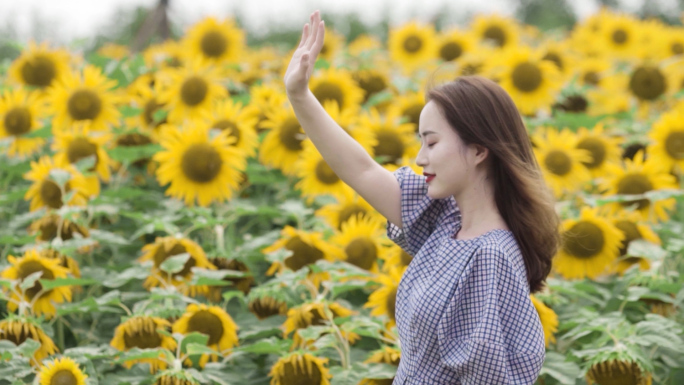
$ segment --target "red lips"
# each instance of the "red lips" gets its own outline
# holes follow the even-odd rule
[[[435,174],[433,174],[425,173],[424,171],[423,175],[427,177],[426,182],[427,183],[429,183],[435,176]]]

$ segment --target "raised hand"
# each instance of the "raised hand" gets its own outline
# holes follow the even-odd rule
[[[304,25],[301,39],[299,44],[292,57],[285,74],[284,79],[287,93],[289,97],[297,97],[307,92],[309,80],[313,71],[315,61],[323,45],[325,32],[324,21],[321,21],[319,11],[315,11],[310,17],[310,23]]]

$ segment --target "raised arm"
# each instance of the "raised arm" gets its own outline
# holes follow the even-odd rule
[[[324,22],[320,20],[320,14],[317,10],[311,16],[311,23],[304,25],[301,41],[290,62],[284,78],[287,94],[296,115],[302,128],[334,172],[341,179],[391,222],[401,228],[401,210],[400,205],[401,193],[399,184],[393,174],[374,161],[370,155],[330,117],[308,87],[315,61],[322,47],[324,38]]]

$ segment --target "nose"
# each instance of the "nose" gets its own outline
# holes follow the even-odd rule
[[[416,157],[416,164],[420,167],[424,168],[426,167],[428,163],[423,151],[424,146],[421,146],[421,147]]]

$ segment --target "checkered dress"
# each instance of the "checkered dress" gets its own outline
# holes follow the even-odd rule
[[[415,173],[411,168],[404,166],[393,172],[401,187],[401,214],[403,230],[388,221],[387,236],[414,257],[399,284],[396,300],[396,318],[402,354],[393,385],[446,384],[475,385],[512,385],[533,384],[537,378],[545,358],[545,346],[543,330],[538,314],[529,297],[530,292],[523,259],[513,234],[506,230],[494,230],[472,239],[458,240],[452,237],[461,226],[461,215],[454,198],[433,199],[426,196],[427,188],[424,177]]]

